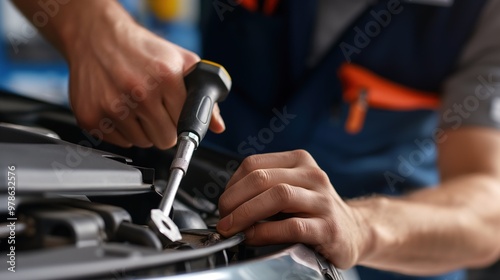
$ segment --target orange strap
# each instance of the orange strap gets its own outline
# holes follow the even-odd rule
[[[354,64],[344,63],[340,69],[340,78],[343,84],[344,90],[344,100],[350,103],[358,99],[359,93],[363,90],[367,90],[367,101],[368,107],[393,110],[407,110],[430,109],[436,109],[440,106],[440,101],[436,93],[422,91],[410,88],[396,83],[382,77],[360,66]]]
[[[433,110],[438,108],[440,101],[436,94],[417,90],[401,85],[379,76],[372,72],[358,65],[347,63],[341,66],[339,74],[343,87],[343,98],[350,106],[345,125],[346,132],[353,134],[359,133],[363,128],[368,108],[384,109],[386,110],[403,111],[425,109]]]

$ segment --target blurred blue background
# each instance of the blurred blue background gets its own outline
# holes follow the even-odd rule
[[[66,64],[62,57],[45,41],[34,27],[17,11],[10,1],[0,1],[0,88],[23,95],[57,104],[67,105],[68,71]],[[199,1],[195,0],[119,0],[122,4],[137,21],[159,35],[171,41],[199,54],[200,52],[199,33],[197,23],[198,19]]]

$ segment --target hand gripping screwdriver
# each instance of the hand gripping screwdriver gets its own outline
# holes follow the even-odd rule
[[[178,133],[176,154],[171,164],[168,182],[158,209],[151,210],[151,215],[152,227],[162,235],[166,237],[171,241],[177,241],[182,238],[178,228],[169,216],[178,189],[182,179],[186,174],[193,152],[199,145],[206,133],[210,122],[213,107],[216,102],[220,102],[224,100],[228,94],[231,87],[231,78],[225,69],[220,65],[206,60],[202,60],[190,69],[184,79],[187,92],[187,97],[182,109],[178,123],[177,132]]]

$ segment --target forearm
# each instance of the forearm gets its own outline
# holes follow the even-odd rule
[[[500,229],[500,181],[492,177],[477,175],[467,175],[442,183],[438,188],[419,191],[402,198],[396,198],[376,197],[350,201],[347,203],[355,208],[363,218],[363,222],[368,229],[370,238],[365,253],[359,260],[360,264],[375,268],[409,274],[430,275],[464,267],[474,267],[487,265],[500,257],[500,242],[498,236]]]
[[[88,41],[101,39],[113,34],[109,28],[117,28],[122,22],[133,20],[116,0],[89,0],[81,1],[77,0],[51,1],[44,0],[40,1],[36,0],[11,0],[17,7],[34,26],[68,59],[70,54],[78,51],[79,46],[88,46]]]

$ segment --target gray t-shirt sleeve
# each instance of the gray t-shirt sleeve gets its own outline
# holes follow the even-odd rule
[[[480,126],[500,129],[500,6],[500,0],[490,0],[484,8],[474,33],[462,53],[455,72],[445,82],[443,86],[442,104],[440,112],[440,127],[445,128],[457,129],[463,126]]]

